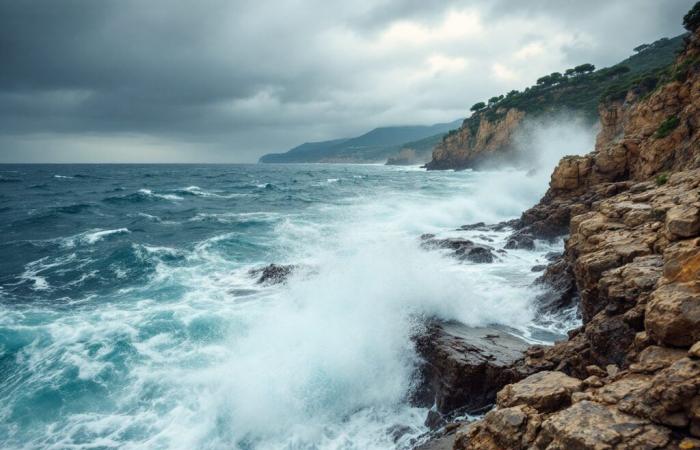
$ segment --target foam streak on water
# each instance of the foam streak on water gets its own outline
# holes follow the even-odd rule
[[[438,173],[374,166],[60,166],[7,166],[20,181],[4,186],[0,200],[0,376],[0,447],[11,449],[329,449],[406,448],[422,432],[425,410],[407,405],[418,360],[410,341],[428,316],[459,320],[471,325],[502,323],[530,340],[549,340],[554,335],[534,325],[531,265],[542,263],[544,254],[561,246],[539,243],[535,252],[513,250],[491,265],[461,264],[441,251],[422,249],[418,237],[423,233],[466,237],[502,249],[508,232],[455,231],[460,225],[481,221],[492,222],[513,218],[542,194],[546,185],[522,172]],[[247,272],[269,262],[298,264],[302,267],[284,285],[260,286]]]

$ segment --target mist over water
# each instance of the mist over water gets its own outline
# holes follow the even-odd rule
[[[460,263],[442,252],[420,248],[420,233],[467,237],[501,249],[508,233],[455,231],[461,225],[478,221],[493,222],[516,217],[543,194],[549,177],[529,176],[526,171],[426,172],[413,168],[331,165],[267,166],[162,166],[0,166],[1,179],[18,180],[3,185],[0,201],[0,374],[0,448],[250,449],[329,449],[404,448],[423,431],[426,410],[407,405],[418,360],[410,340],[428,317],[459,320],[470,325],[502,324],[529,340],[550,339],[553,332],[535,324],[531,266],[542,262],[544,253],[561,247],[539,242],[535,252],[513,250],[493,264]],[[300,268],[284,285],[259,285],[248,271],[270,262],[299,264]]]

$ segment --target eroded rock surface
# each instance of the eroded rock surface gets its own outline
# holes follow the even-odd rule
[[[700,36],[697,32],[689,38],[675,68],[681,75],[650,93],[631,91],[624,102],[601,106],[602,127],[593,154],[564,158],[552,175],[550,189],[539,204],[522,214],[515,234],[546,238],[568,233],[563,263],[574,277],[584,326],[569,333],[569,339],[549,347],[531,347],[515,365],[518,373],[531,375],[499,391],[496,408],[479,421],[461,428],[455,439],[455,449],[615,450],[700,448],[700,215],[700,64]],[[664,134],[657,131],[668,118],[677,118],[677,126]]]
[[[416,338],[416,345],[418,352],[425,361],[422,388],[416,395],[416,402],[425,406],[435,406],[437,413],[446,414],[459,409],[466,412],[478,410],[495,402],[496,394],[503,386],[518,380],[523,376],[514,366],[515,361],[521,359],[528,346],[526,342],[511,335],[504,329],[485,327],[469,327],[455,322],[439,323],[430,323],[427,331]]]

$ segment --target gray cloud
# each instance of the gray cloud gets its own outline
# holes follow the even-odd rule
[[[219,161],[252,161],[264,152],[284,149],[305,141],[352,135],[380,125],[430,123],[462,117],[473,102],[510,89],[530,85],[537,76],[583,62],[607,65],[626,57],[637,44],[681,33],[680,18],[695,2],[688,0],[587,1],[581,2],[555,0],[437,1],[430,0],[331,2],[320,0],[234,0],[166,1],[0,0],[0,157],[0,161],[136,160]]]

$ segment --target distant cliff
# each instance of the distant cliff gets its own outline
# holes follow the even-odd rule
[[[635,55],[611,67],[597,70],[591,64],[584,64],[568,70],[563,74],[557,72],[540,78],[535,86],[529,87],[522,92],[512,91],[505,95],[491,98],[488,103],[478,103],[472,107],[473,114],[463,122],[460,128],[449,133],[435,147],[431,160],[425,167],[434,170],[475,168],[488,162],[512,161],[522,156],[514,145],[513,137],[526,120],[557,115],[564,113],[577,115],[584,118],[592,125],[598,121],[597,107],[601,100],[611,101],[623,99],[630,88],[637,85],[654,86],[667,68],[672,64],[677,53],[682,46],[684,35],[670,39],[665,38],[648,45],[639,46]]]
[[[426,126],[398,126],[377,128],[358,137],[303,144],[283,153],[267,154],[260,158],[259,162],[264,163],[385,163],[388,158],[396,155],[404,148],[412,148],[418,152],[428,153],[446,132],[459,126],[461,120]],[[427,162],[428,158],[420,162]]]

